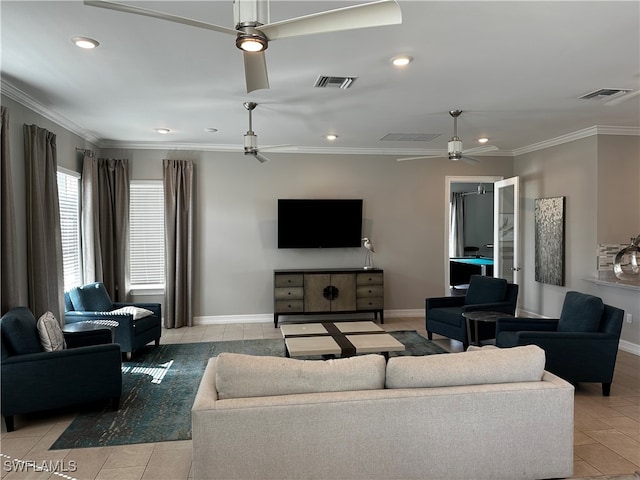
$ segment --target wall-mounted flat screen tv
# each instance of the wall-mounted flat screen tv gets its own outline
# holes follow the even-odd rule
[[[363,199],[278,199],[278,248],[332,248],[357,247],[361,246]]]

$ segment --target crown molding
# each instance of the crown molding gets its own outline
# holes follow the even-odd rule
[[[105,140],[84,129],[62,115],[47,107],[6,80],[1,78],[1,90],[2,94],[93,144],[100,148],[125,149],[172,150],[235,152],[243,153],[243,145],[229,145],[185,143],[150,142],[124,142]],[[447,151],[442,149],[407,149],[340,147],[323,147],[301,146],[270,148],[266,145],[263,150],[275,153],[293,153],[335,155],[371,155],[408,156],[429,155],[447,157]],[[488,154],[477,154],[473,156],[517,156],[589,137],[596,135],[623,135],[640,136],[640,127],[604,126],[595,125],[581,130],[512,150],[502,150]]]
[[[516,156],[574,141],[596,135],[627,135],[640,136],[640,128],[636,127],[606,126],[599,126],[597,125],[574,132],[547,140],[519,148],[513,150],[513,155]]]
[[[79,126],[72,121],[61,115],[50,108],[44,105],[3,78],[0,80],[2,94],[28,108],[36,113],[75,134],[87,141],[94,144],[99,145],[100,138]]]

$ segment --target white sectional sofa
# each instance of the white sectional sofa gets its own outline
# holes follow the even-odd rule
[[[482,349],[461,353],[415,357],[395,357],[386,362],[380,354],[325,361],[311,361],[223,353],[209,361],[192,409],[194,479],[385,479],[530,479],[571,477],[573,465],[573,386],[544,370],[544,351],[534,345],[509,349]]]

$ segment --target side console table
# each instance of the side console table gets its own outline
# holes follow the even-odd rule
[[[380,322],[384,324],[384,292],[383,269],[372,269],[368,270],[349,268],[340,269],[316,269],[274,270],[274,326],[277,328],[280,315],[294,315],[340,313],[350,313],[373,312],[375,321],[380,314]]]

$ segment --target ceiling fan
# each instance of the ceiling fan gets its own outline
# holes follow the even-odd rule
[[[269,41],[290,37],[402,23],[401,10],[396,0],[382,0],[335,9],[272,23],[269,22],[268,0],[233,0],[235,28],[229,28],[196,20],[152,10],[109,1],[97,0],[84,0],[84,4],[91,6],[151,17],[228,34],[236,36],[236,47],[243,51],[247,93],[256,90],[269,88],[268,78],[264,50],[268,48]]]
[[[454,131],[453,136],[448,143],[447,158],[454,161],[462,160],[471,163],[479,163],[478,159],[468,156],[468,154],[475,154],[498,150],[497,147],[490,145],[486,145],[463,150],[462,142],[457,134],[457,119],[462,114],[462,110],[450,110],[449,113],[454,119]],[[423,156],[403,158],[398,159],[398,161],[404,161],[431,158],[444,158],[444,155],[429,155],[427,156]]]
[[[249,128],[244,137],[244,155],[254,156],[261,164],[270,160],[263,155],[260,150],[272,149],[282,147],[290,147],[290,145],[275,145],[258,149],[257,136],[252,129],[252,111],[256,108],[258,104],[254,102],[244,102],[243,105],[249,112]]]

